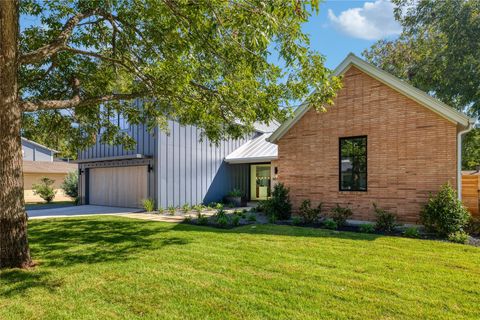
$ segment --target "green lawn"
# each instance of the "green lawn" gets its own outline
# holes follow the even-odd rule
[[[0,273],[0,319],[224,319],[228,318],[257,319],[480,319],[480,248],[448,243],[282,226],[249,226],[228,230],[109,217],[88,218],[37,220],[30,222],[30,238],[33,257],[40,263],[34,271],[4,271]]]

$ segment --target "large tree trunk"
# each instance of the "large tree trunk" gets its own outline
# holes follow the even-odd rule
[[[0,268],[8,268],[15,267],[24,268],[31,265],[31,261],[27,236],[27,218],[24,203],[21,141],[20,137],[21,121],[21,113],[18,94],[18,61],[19,5],[18,0],[0,0]]]

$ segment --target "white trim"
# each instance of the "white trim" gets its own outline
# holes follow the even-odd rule
[[[224,161],[230,164],[238,164],[255,163],[266,162],[270,162],[273,160],[277,160],[278,158],[278,156],[270,156],[266,157],[251,157],[243,158],[227,159],[226,157]]]
[[[453,123],[458,124],[464,127],[468,127],[470,122],[476,122],[464,114],[454,109],[398,78],[364,61],[356,56],[351,52],[334,71],[332,75],[337,76],[343,75],[351,66],[355,66],[362,71],[397,91],[422,105]],[[283,123],[266,141],[275,143],[302,117],[310,108],[310,104],[304,103],[294,111],[294,116]]]

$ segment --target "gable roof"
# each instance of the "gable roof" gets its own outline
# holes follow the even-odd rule
[[[402,80],[379,68],[368,63],[351,53],[350,53],[334,71],[332,75],[337,76],[343,75],[351,66],[354,66],[370,76],[374,78],[395,90],[420,104],[448,120],[463,127],[467,127],[471,124],[475,123],[475,119],[471,118],[438,100]],[[309,103],[304,103],[295,110],[294,115],[283,123],[268,139],[269,142],[276,143],[310,108]]]
[[[29,140],[23,137],[21,137],[22,143],[25,142],[29,143],[37,147],[42,148],[53,153],[59,153],[59,151],[55,150],[38,143],[31,140]]]

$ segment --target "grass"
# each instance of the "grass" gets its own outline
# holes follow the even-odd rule
[[[161,223],[114,217],[78,218],[39,220],[30,221],[30,239],[32,254],[39,264],[33,271],[12,270],[0,272],[0,319],[227,319],[446,319],[478,319],[480,300],[480,248],[442,242],[284,226],[261,225],[241,227],[231,230],[221,230],[190,225]]]

